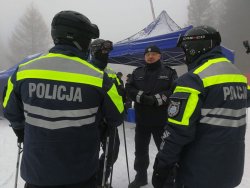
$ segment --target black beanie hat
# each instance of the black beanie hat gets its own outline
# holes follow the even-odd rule
[[[161,51],[160,50],[157,46],[153,45],[151,46],[147,46],[149,47],[145,48],[144,55],[149,52],[155,52],[161,54]]]

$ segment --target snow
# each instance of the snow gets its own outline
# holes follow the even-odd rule
[[[17,153],[17,149],[16,138],[12,130],[8,125],[8,120],[0,120],[0,188],[14,188]],[[128,177],[127,172],[125,151],[123,135],[123,126],[120,126],[119,129],[120,141],[121,139],[120,151],[118,159],[114,166],[113,180],[112,183],[113,187],[118,188],[128,188]],[[133,168],[134,154],[134,134],[135,124],[131,123],[125,122],[125,130],[127,147],[128,155],[129,167],[130,177],[130,181],[133,181],[135,173]],[[250,188],[250,131],[247,127],[246,140],[246,147],[245,168],[243,177],[242,182],[237,188]],[[154,143],[152,138],[150,145],[150,158],[151,162],[148,171],[148,176],[149,184],[142,188],[152,188],[151,180],[152,174],[152,167],[157,150]],[[24,182],[19,176],[18,181],[18,188],[23,188]],[[248,115],[248,125],[250,125],[250,112]]]

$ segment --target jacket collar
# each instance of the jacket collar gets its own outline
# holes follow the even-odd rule
[[[210,59],[218,58],[223,57],[225,56],[223,54],[220,46],[218,46],[216,47],[210,51],[202,55],[198,58],[192,63],[188,65],[188,71],[189,71],[196,68],[197,67],[208,61]]]
[[[70,45],[61,44],[57,44],[59,45],[56,45],[49,50],[50,53],[58,53],[63,54],[69,56],[75,56],[80,58],[84,60],[87,60],[88,58],[88,53],[85,53],[74,47]]]

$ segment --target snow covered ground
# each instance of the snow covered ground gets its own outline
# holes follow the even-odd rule
[[[0,120],[0,188],[12,188],[14,187],[16,163],[17,157],[17,148],[16,139],[14,134],[8,126],[8,122],[5,120]],[[112,182],[113,187],[118,188],[128,188],[128,179],[126,163],[125,151],[122,126],[119,127],[119,131],[121,143],[119,157],[114,167],[113,184]],[[127,144],[130,174],[130,180],[132,181],[134,178],[135,172],[133,168],[134,154],[134,132],[135,124],[131,123],[125,122],[125,128],[126,138]],[[242,182],[237,188],[250,188],[250,131],[248,127],[246,137],[246,153],[245,170]],[[152,188],[151,180],[152,172],[152,164],[157,151],[153,141],[151,141],[150,148],[150,155],[151,163],[149,167],[148,172],[149,184],[143,188]],[[18,183],[18,188],[23,188],[24,182],[19,176]],[[250,125],[250,112],[248,115],[248,125]],[[247,110],[250,111],[250,109]]]

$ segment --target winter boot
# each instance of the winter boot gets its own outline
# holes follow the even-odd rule
[[[128,186],[128,188],[140,188],[140,187],[148,184],[147,173],[137,173],[137,175],[135,177],[134,181],[131,182]]]

